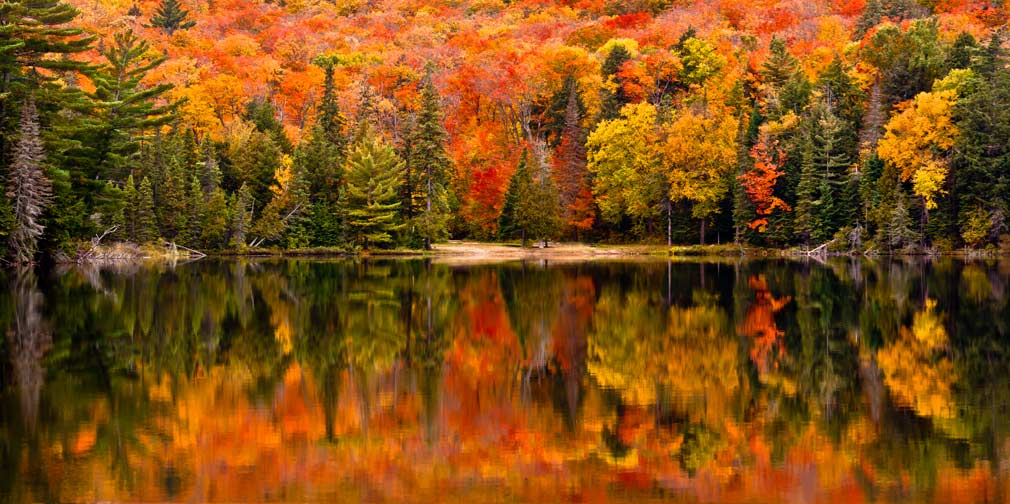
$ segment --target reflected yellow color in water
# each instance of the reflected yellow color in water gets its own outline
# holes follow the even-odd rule
[[[7,326],[3,348],[0,446],[0,495],[4,501],[157,501],[746,502],[1005,502],[1010,451],[1010,398],[1007,269],[960,263],[831,262],[826,266],[791,262],[499,264],[452,266],[427,262],[203,261],[167,268],[9,275],[10,289],[0,297],[0,318]]]

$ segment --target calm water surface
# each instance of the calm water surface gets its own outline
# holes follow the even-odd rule
[[[171,266],[1,273],[0,310],[0,501],[279,501],[634,502],[1000,502],[1010,500],[1010,263],[841,261],[824,264],[788,262],[620,262],[454,265],[425,262],[204,261]]]

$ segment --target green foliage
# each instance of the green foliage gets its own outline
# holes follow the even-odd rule
[[[136,194],[136,204],[132,206],[135,210],[131,221],[133,225],[132,235],[134,240],[138,243],[147,243],[155,240],[159,235],[157,220],[154,203],[153,190],[150,180],[145,176],[141,182]]]
[[[405,165],[404,190],[408,196],[402,209],[407,219],[413,219],[413,227],[417,237],[427,250],[431,248],[431,243],[448,237],[448,224],[449,204],[447,192],[451,165],[445,146],[447,135],[444,127],[440,101],[433,83],[429,74],[422,83],[421,106],[413,129],[407,140],[410,146],[409,154]]]
[[[188,11],[183,9],[178,0],[162,0],[159,4],[155,12],[150,21],[150,26],[162,29],[169,36],[173,35],[176,31],[189,29],[196,25],[195,21],[188,20]]]
[[[348,225],[353,234],[355,243],[363,248],[388,246],[392,244],[394,234],[403,228],[405,224],[397,222],[398,210],[402,203],[399,199],[399,191],[402,180],[403,161],[399,159],[394,150],[388,143],[366,126],[357,142],[352,146],[348,155],[346,170],[346,194]]]

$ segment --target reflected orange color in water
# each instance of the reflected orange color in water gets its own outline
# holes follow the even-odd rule
[[[550,279],[556,290],[542,320],[517,329],[500,272],[489,270],[468,274],[452,292],[457,305],[446,323],[447,346],[440,364],[428,367],[410,364],[401,354],[383,369],[361,369],[350,360],[323,379],[297,356],[303,313],[281,296],[263,296],[271,338],[286,359],[273,381],[241,362],[222,359],[189,377],[163,371],[136,358],[137,380],[110,386],[134,388],[137,395],[90,396],[78,406],[88,417],[38,451],[26,440],[16,471],[25,480],[54,482],[48,495],[29,485],[17,500],[240,501],[416,501],[635,502],[670,499],[705,502],[983,502],[1008,500],[1005,472],[980,459],[964,468],[946,451],[935,457],[935,476],[929,485],[885,443],[897,438],[895,428],[865,413],[868,399],[856,390],[856,418],[833,426],[834,410],[805,384],[802,371],[792,369],[802,349],[785,344],[792,326],[780,322],[794,299],[759,273],[747,277],[750,296],[736,325],[713,298],[696,295],[680,305],[660,296],[612,298],[606,310],[623,324],[632,316],[657,317],[653,341],[632,356],[657,376],[622,377],[623,382],[656,387],[653,401],[644,403],[597,384],[591,368],[617,374],[634,371],[618,361],[586,367],[588,338],[601,338],[600,304],[614,294],[590,275],[566,274]],[[937,356],[929,353],[948,343],[939,307],[932,301],[914,312],[878,352],[883,380],[900,406],[910,406],[917,419],[957,439],[968,430],[900,380]],[[133,425],[123,423],[120,400],[131,397],[148,404],[148,415]],[[899,374],[889,356],[899,346],[925,345]],[[769,386],[770,376],[793,373],[794,389]],[[327,427],[327,385],[336,383],[332,424]],[[787,406],[810,412],[796,420],[781,412]],[[612,355],[603,341],[595,341],[598,359]],[[413,333],[411,345],[430,344],[423,332]],[[994,450],[1004,461],[1010,451],[1006,440]],[[416,316],[424,323],[431,314],[422,310]],[[921,450],[947,450],[942,443]],[[750,382],[748,365],[759,379]]]

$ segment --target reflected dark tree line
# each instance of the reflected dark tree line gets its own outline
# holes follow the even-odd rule
[[[895,476],[909,467],[918,486],[931,489],[943,459],[968,468],[980,460],[1000,462],[1010,428],[1006,409],[1010,391],[1009,301],[1006,294],[1010,263],[832,261],[827,264],[781,262],[509,264],[456,266],[429,261],[291,261],[204,261],[178,266],[52,271],[39,278],[31,271],[7,271],[8,290],[0,298],[0,319],[6,327],[2,369],[3,401],[19,407],[2,409],[2,465],[15,468],[25,453],[15,444],[38,437],[70,447],[70,433],[91,419],[98,401],[107,420],[96,429],[94,445],[102,449],[125,487],[139,475],[131,463],[150,446],[138,441],[140,427],[169,412],[173,401],[188,385],[223,367],[248,377],[247,396],[255,404],[269,404],[287,372],[295,368],[311,376],[328,443],[356,442],[404,418],[399,403],[408,395],[421,398],[412,421],[429,444],[458,429],[451,411],[484,408],[508,399],[553,412],[574,440],[589,417],[602,419],[595,457],[613,465],[648,457],[673,458],[688,475],[718,464],[736,467],[759,463],[752,439],[764,440],[771,463],[781,464],[814,431],[842,450],[857,450],[872,460],[878,475]],[[5,489],[17,486],[11,476],[2,476]],[[182,475],[165,474],[166,489]],[[157,387],[169,400],[152,398]],[[600,397],[589,412],[587,397]]]

